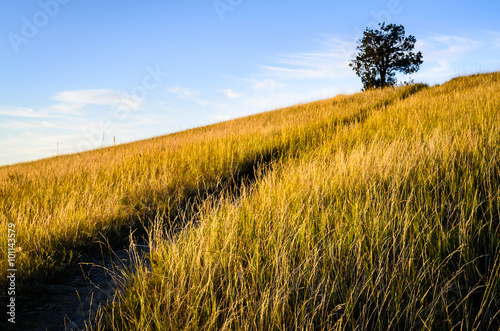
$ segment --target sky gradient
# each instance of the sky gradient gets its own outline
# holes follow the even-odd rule
[[[416,81],[434,85],[459,75],[500,70],[500,1],[450,1],[400,0],[371,1],[195,0],[190,1],[130,0],[51,0],[27,1],[3,1],[0,19],[0,165],[10,164],[147,138],[294,104],[331,97],[340,93],[354,93],[362,88],[360,80],[348,66],[365,26],[374,27],[379,22],[402,24],[417,39],[416,50],[423,52],[424,62],[419,72],[410,76]]]

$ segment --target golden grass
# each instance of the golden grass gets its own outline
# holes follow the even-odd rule
[[[243,187],[238,198],[228,196],[206,201],[198,214],[199,225],[185,229],[173,244],[156,233],[151,270],[144,269],[135,276],[134,281],[107,311],[107,327],[111,329],[185,330],[306,329],[362,329],[467,329],[476,330],[497,329],[500,324],[500,230],[499,226],[500,196],[500,117],[499,74],[454,80],[440,87],[428,89],[379,111],[371,111],[366,121],[324,132],[320,143],[292,156],[273,162],[271,168],[258,176],[255,183]],[[458,93],[449,93],[450,85],[463,90]]]
[[[97,327],[123,330],[134,329],[392,329],[485,329],[499,327],[500,295],[500,165],[500,72],[455,79],[433,89],[418,85],[365,92],[296,106],[126,145],[8,167],[0,168],[0,223],[15,222],[19,239],[18,266],[22,277],[41,277],[64,265],[85,245],[103,236],[107,237],[142,220],[150,230],[152,270],[142,269],[103,316]],[[196,225],[187,226],[173,241],[164,237],[164,228],[187,220],[196,217]],[[2,263],[6,262],[6,239],[1,238]],[[253,179],[239,183],[238,176]],[[227,187],[237,181],[240,187]]]
[[[189,200],[216,189],[224,182],[239,174],[249,174],[258,163],[278,158],[287,153],[293,153],[308,145],[318,143],[315,129],[328,130],[325,126],[335,125],[336,121],[348,120],[359,111],[358,107],[368,108],[370,104],[391,102],[401,96],[401,90],[389,92],[373,92],[352,97],[344,96],[307,105],[302,105],[153,139],[79,154],[57,157],[39,161],[0,168],[0,222],[4,227],[8,223],[15,223],[17,233],[17,265],[21,278],[45,276],[62,268],[76,257],[81,246],[106,237],[128,237],[128,227],[149,215],[154,215],[159,211],[171,216]],[[7,238],[2,236],[0,241],[1,271],[6,270]]]

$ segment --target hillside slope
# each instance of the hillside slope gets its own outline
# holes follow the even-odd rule
[[[103,309],[97,317],[97,328],[126,330],[167,329],[436,329],[497,329],[500,325],[500,134],[500,72],[459,78],[433,88],[417,85],[373,91],[300,105],[127,145],[0,168],[0,223],[15,223],[18,236],[17,266],[22,279],[44,279],[66,266],[85,246],[99,238],[125,238],[130,227],[142,222],[149,231],[152,268],[140,268],[111,306]],[[1,237],[2,264],[7,262],[7,239]],[[175,227],[183,229],[176,233],[170,231]]]
[[[15,224],[17,233],[17,251],[16,262],[20,277],[24,279],[43,279],[69,264],[88,243],[104,238],[127,239],[130,227],[161,213],[167,222],[174,224],[178,212],[184,209],[188,202],[220,190],[232,181],[252,176],[255,167],[322,143],[323,137],[336,129],[364,120],[369,112],[385,106],[423,87],[416,86],[403,89],[381,92],[377,91],[353,96],[342,96],[332,99],[270,112],[134,143],[77,154],[56,157],[39,161],[0,168],[0,223],[6,227],[8,223]],[[7,238],[2,235],[0,249],[2,272],[7,268]]]
[[[229,194],[207,201],[197,215],[197,225],[185,229],[173,244],[157,232],[152,256],[153,270],[143,269],[119,299],[106,310],[107,325],[119,329],[207,329],[211,330],[278,329],[370,330],[375,329],[445,329],[496,330],[500,325],[500,134],[500,75],[493,74],[459,78],[440,86],[409,94],[409,89],[385,90],[382,94],[400,93],[397,98],[378,99],[366,108],[358,104],[358,111],[339,121],[326,121],[314,128],[294,154],[275,160],[258,175],[256,181],[242,187],[236,196]],[[339,114],[361,98],[376,97],[371,93],[333,100],[321,111]]]

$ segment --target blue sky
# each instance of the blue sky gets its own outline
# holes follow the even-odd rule
[[[407,33],[417,37],[416,49],[422,51],[425,60],[419,72],[410,76],[416,81],[437,85],[457,75],[500,70],[500,1],[459,1],[395,0],[373,1],[193,0],[189,1],[131,0],[45,0],[35,1],[2,1],[0,16],[0,165],[86,150],[146,138],[303,102],[331,97],[340,93],[355,93],[362,87],[359,79],[348,65],[363,30],[383,21],[404,25]]]

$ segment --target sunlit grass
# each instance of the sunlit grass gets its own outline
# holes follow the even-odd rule
[[[0,197],[1,223],[15,222],[18,235],[18,267],[22,277],[42,277],[62,267],[85,246],[101,237],[126,237],[128,226],[143,222],[150,232],[152,268],[139,271],[111,306],[101,313],[98,327],[123,330],[172,329],[454,329],[494,329],[500,327],[500,202],[500,73],[457,78],[443,85],[430,88],[418,85],[365,92],[291,107],[154,139],[91,152],[0,168]],[[187,224],[177,236],[165,238],[165,231],[174,224]],[[6,238],[1,236],[2,263],[6,263]]]
[[[198,214],[199,226],[186,228],[173,243],[157,237],[152,254],[153,268],[136,275],[135,281],[108,311],[108,325],[118,329],[326,329],[471,329],[482,330],[498,328],[500,307],[500,233],[499,228],[500,176],[500,144],[499,80],[497,75],[456,80],[444,86],[426,90],[412,97],[370,114],[364,123],[331,131],[320,144],[303,151],[300,155],[279,160],[257,178],[256,182],[242,188],[239,197],[225,197],[207,202]],[[462,92],[446,95],[451,84]]]
[[[21,278],[43,277],[62,268],[76,257],[81,247],[106,237],[127,238],[129,226],[160,211],[175,218],[178,209],[191,200],[218,189],[225,182],[239,175],[249,175],[259,163],[270,161],[319,143],[322,138],[344,120],[349,121],[360,112],[359,106],[366,110],[372,105],[380,105],[392,102],[400,97],[402,92],[396,90],[383,93],[378,91],[354,96],[342,96],[332,99],[289,108],[135,143],[100,150],[0,168],[0,224],[15,223],[17,233],[17,266]],[[0,250],[2,270],[6,270],[7,238],[2,235]]]

